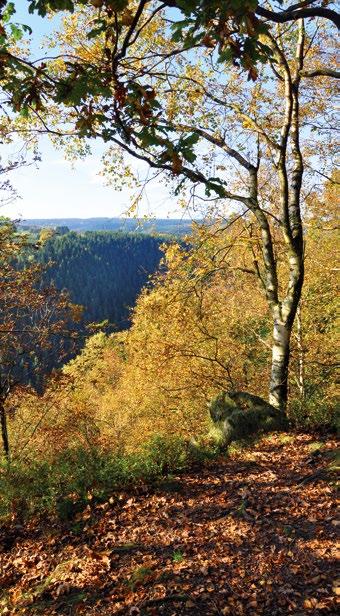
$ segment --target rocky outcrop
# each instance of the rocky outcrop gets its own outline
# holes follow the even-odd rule
[[[212,420],[222,431],[225,442],[227,443],[259,433],[279,430],[287,428],[287,419],[284,414],[260,397],[244,392],[237,391],[235,392],[220,392],[209,404],[209,409]]]

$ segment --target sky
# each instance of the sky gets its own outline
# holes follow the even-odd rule
[[[41,162],[11,173],[10,180],[20,196],[15,202],[0,208],[0,215],[23,220],[31,218],[100,217],[117,217],[125,214],[131,202],[132,191],[127,189],[120,191],[105,185],[105,181],[100,175],[102,149],[100,144],[94,146],[92,155],[85,160],[76,162],[72,167],[70,162],[63,159],[62,152],[54,149],[49,140],[45,136],[40,143]],[[180,218],[184,212],[179,210],[163,184],[155,181],[148,185],[138,210],[139,216],[152,215],[158,218]],[[28,0],[17,0],[15,3],[17,12],[15,17],[17,22],[27,24],[32,27],[34,35],[33,55],[43,56],[43,37],[52,31],[54,25],[50,20],[27,14]],[[18,146],[14,145],[8,150],[4,150],[1,157],[4,163],[8,154],[15,153]],[[147,174],[147,169],[133,163],[139,175]]]

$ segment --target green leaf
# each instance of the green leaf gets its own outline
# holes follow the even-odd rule
[[[29,11],[32,15],[36,10],[40,16],[45,17],[49,11],[54,12],[61,11],[65,10],[66,11],[74,12],[74,2],[71,0],[31,0],[29,6]],[[85,1],[81,1],[80,4],[85,4]]]
[[[224,63],[228,64],[231,63],[234,57],[234,55],[232,50],[229,46],[228,48],[219,53],[218,59],[218,63]]]
[[[181,150],[181,151],[184,158],[191,163],[192,163],[196,160],[197,156],[196,155],[192,150],[185,149]]]
[[[147,128],[144,128],[139,134],[139,138],[140,138],[143,145],[144,146],[156,145],[160,145],[160,141],[158,137],[152,132]]]
[[[17,41],[21,40],[23,36],[23,32],[22,29],[15,24],[10,24],[10,28],[11,34],[14,40]]]
[[[199,140],[200,136],[196,133],[191,133],[191,134],[185,137],[181,137],[180,142],[183,147],[191,146],[196,144]]]
[[[197,7],[197,0],[177,0],[177,6],[184,14],[189,15],[193,12],[194,12]]]
[[[19,115],[22,117],[26,119],[29,117],[29,111],[27,107],[23,107],[20,111]]]
[[[9,2],[6,7],[4,11],[2,16],[2,20],[4,23],[8,23],[10,20],[10,19],[16,12],[15,6],[13,2]]]
[[[31,34],[32,36],[33,31],[31,27],[25,24],[22,24],[21,27],[24,32],[28,32],[30,36]]]
[[[212,191],[222,198],[223,197],[225,197],[225,189],[220,179],[215,177],[213,178],[209,178],[205,186],[205,193],[207,196],[211,196]]]
[[[107,21],[103,19],[99,19],[95,21],[96,26],[88,32],[87,37],[90,40],[96,37],[106,31],[108,26]]]

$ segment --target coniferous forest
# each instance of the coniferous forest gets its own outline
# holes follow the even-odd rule
[[[162,253],[160,247],[166,241],[165,237],[107,232],[88,232],[82,235],[73,232],[60,235],[55,235],[48,239],[36,253],[36,260],[47,267],[44,276],[44,284],[53,284],[60,290],[65,289],[69,294],[71,301],[84,307],[84,319],[87,324],[108,320],[113,329],[120,330],[128,327],[130,313],[142,288],[146,285],[150,277],[158,268]]]
[[[334,1],[193,0],[0,0],[0,84],[1,90],[0,239],[0,614],[115,616],[335,616],[340,589],[335,573],[337,528],[336,499],[338,464],[337,318],[339,173],[336,167],[337,127],[334,102],[339,78],[336,39],[340,22]],[[69,163],[101,158],[101,176],[117,199],[121,189],[132,198],[125,218],[96,217],[100,210],[88,212],[93,199],[82,188],[77,205],[70,199],[70,217],[56,216],[46,203],[46,217],[17,220],[13,212],[19,197],[31,208],[27,195],[18,193],[16,182],[29,168],[39,202],[38,167],[52,151]],[[163,200],[171,203],[177,218],[157,219],[144,214]],[[71,217],[81,203],[85,218]],[[146,191],[160,192],[152,205]],[[79,181],[83,187],[85,165]]]
[[[39,285],[42,289],[51,287],[67,295],[69,302],[78,307],[79,315],[76,322],[67,324],[73,331],[53,335],[47,349],[38,349],[34,360],[30,357],[18,362],[15,378],[42,391],[45,376],[54,369],[59,368],[81,350],[89,336],[96,331],[116,332],[126,329],[130,326],[132,311],[138,296],[144,287],[152,285],[152,276],[161,266],[160,262],[164,254],[162,249],[170,240],[170,236],[152,236],[145,234],[114,232],[87,232],[83,234],[68,231],[68,227],[59,225],[55,231],[45,228],[31,230],[28,236],[27,250],[22,253],[18,260],[18,268],[22,269],[32,262],[41,267]]]

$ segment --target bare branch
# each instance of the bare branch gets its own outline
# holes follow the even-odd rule
[[[340,79],[340,71],[337,71],[332,69],[328,69],[324,67],[325,68],[321,68],[308,71],[306,70],[301,70],[299,74],[303,77],[310,78],[321,76],[331,77],[336,79]]]
[[[295,21],[302,18],[307,18],[320,17],[332,21],[339,30],[340,28],[340,16],[336,11],[322,7],[300,8],[292,10],[292,9],[279,12],[275,12],[260,6],[255,9],[255,13],[269,21],[277,23],[285,23],[291,21]]]

